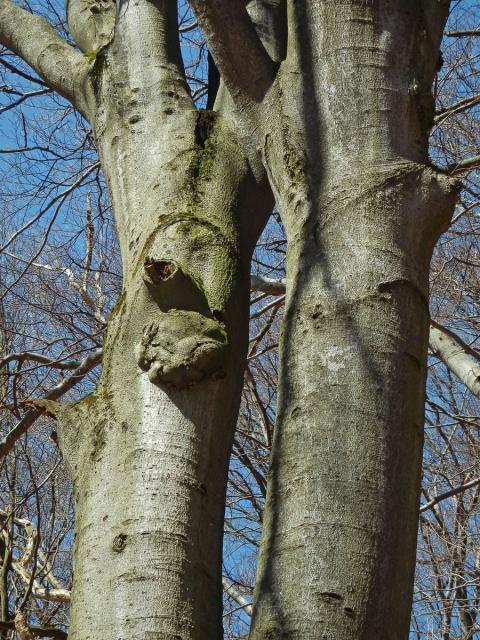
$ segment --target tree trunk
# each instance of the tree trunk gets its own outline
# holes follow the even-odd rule
[[[101,380],[95,393],[60,412],[59,443],[73,477],[76,514],[70,640],[128,640],[133,639],[215,640],[222,637],[221,551],[228,462],[241,393],[248,332],[249,274],[251,253],[271,204],[268,188],[255,180],[220,104],[217,113],[195,110],[184,79],[176,36],[175,2],[139,2],[120,5],[114,35],[98,42],[98,34],[107,34],[108,14],[96,30],[85,30],[82,0],[68,7],[72,31],[84,50],[93,50],[87,97],[97,145],[112,198],[123,260],[124,291],[110,318]]]
[[[147,309],[139,300],[142,296],[126,295],[115,315],[107,340],[108,355],[105,360],[101,383],[95,394],[67,411],[61,431],[61,445],[73,477],[76,510],[72,607],[69,639],[178,638],[186,639],[221,638],[221,557],[224,499],[228,459],[237,413],[241,386],[245,345],[246,291],[236,290],[239,303],[226,311],[225,321],[231,341],[221,380],[212,378],[184,388],[153,382],[135,364],[135,345],[142,340],[142,326],[159,320],[161,312]],[[195,311],[184,311],[185,315],[195,317]],[[231,321],[235,311],[239,321]],[[167,341],[166,348],[172,348],[173,342]]]
[[[432,242],[419,230],[418,216],[443,206],[445,196],[430,170],[407,165],[381,175],[343,177],[341,187],[321,195],[322,224],[315,215],[288,252],[287,305],[282,338],[282,380],[259,565],[253,639],[274,637],[318,639],[377,638],[402,639],[407,638],[413,576],[423,436],[423,411],[428,333],[428,267]]]
[[[434,243],[450,218],[458,187],[432,167],[428,158],[428,135],[434,109],[430,90],[446,8],[435,3],[396,2],[289,3],[289,52],[265,101],[267,114],[280,102],[283,109],[275,121],[262,115],[265,161],[287,232],[287,299],[281,346],[280,390],[251,633],[252,640],[279,638],[302,640],[405,640],[408,635],[414,568],[423,436],[423,412],[428,334],[428,270]]]
[[[241,4],[232,0],[192,0],[213,54],[243,120],[260,148],[287,234],[287,299],[282,339],[278,409],[257,578],[251,639],[340,640],[405,640],[408,633],[418,511],[428,324],[428,268],[434,244],[451,215],[458,185],[433,168],[428,157],[428,133],[433,123],[434,107],[431,86],[439,65],[439,45],[450,2],[431,0],[354,0],[309,2],[264,0],[274,11],[287,5],[288,43],[285,59],[277,64],[259,42]],[[247,65],[234,64],[240,40]],[[226,36],[219,27],[226,18],[235,26]]]

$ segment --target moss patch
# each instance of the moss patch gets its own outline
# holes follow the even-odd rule
[[[197,114],[197,120],[194,133],[195,137],[195,145],[189,167],[187,171],[187,186],[190,192],[190,196],[191,206],[194,208],[198,205],[199,197],[202,192],[202,183],[210,181],[217,150],[215,127],[216,115],[213,111],[203,110],[199,110]]]

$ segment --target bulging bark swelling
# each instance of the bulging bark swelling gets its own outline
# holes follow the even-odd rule
[[[221,555],[224,500],[228,458],[238,407],[246,338],[248,290],[248,273],[244,274],[237,256],[233,253],[223,272],[238,283],[223,289],[214,312],[192,304],[187,294],[182,305],[182,291],[174,288],[175,308],[161,308],[143,277],[143,259],[110,318],[101,383],[96,392],[61,415],[61,447],[72,474],[75,495],[76,527],[70,637],[76,639],[101,638],[221,638]],[[196,249],[208,264],[221,238],[228,253],[231,249],[227,237],[205,233],[209,252],[201,237],[202,226],[195,240]],[[221,343],[221,357],[198,354],[210,343],[217,349],[216,341]],[[145,355],[146,334],[155,345],[149,359]],[[163,252],[177,251],[179,262],[182,251],[170,241]],[[161,226],[157,235],[165,239],[165,228]],[[168,296],[162,296],[162,304],[169,305]],[[198,281],[206,274],[196,271]],[[188,230],[195,225],[188,220]]]
[[[95,393],[59,413],[59,442],[74,482],[76,516],[70,638],[74,640],[145,638],[199,640],[222,638],[221,548],[228,459],[239,405],[248,332],[249,267],[252,250],[270,204],[267,188],[256,182],[236,140],[229,120],[220,113],[195,111],[182,72],[176,33],[176,2],[141,2],[120,4],[113,37],[98,50],[88,52],[91,68],[85,91],[97,145],[112,198],[123,259],[124,291],[109,320],[101,380]],[[107,20],[91,32],[81,21],[86,4],[69,1],[69,13],[85,50],[97,42]],[[255,203],[260,216],[251,215]]]
[[[206,370],[201,380],[189,378],[190,353],[204,336],[190,335],[193,346],[179,366],[173,366],[154,377],[136,366],[136,352],[148,327],[168,316],[163,328],[169,335],[156,334],[160,349],[173,359],[184,355],[179,347],[185,339],[185,328],[174,315],[204,314],[189,310],[161,312],[140,280],[137,290],[126,291],[110,321],[102,379],[96,393],[66,411],[62,418],[61,445],[74,481],[76,528],[74,555],[74,575],[70,635],[74,639],[98,638],[221,638],[221,552],[224,500],[228,456],[238,407],[245,340],[246,291],[239,287],[235,290],[239,303],[225,310],[224,320],[214,330],[229,337],[229,353],[214,370]]]

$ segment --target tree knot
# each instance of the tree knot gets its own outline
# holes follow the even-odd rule
[[[156,260],[150,257],[147,257],[144,262],[144,271],[149,280],[153,282],[162,282],[172,277],[177,273],[178,269],[174,262],[167,260]]]
[[[147,372],[151,382],[181,388],[190,386],[208,377],[224,377],[228,355],[228,339],[224,326],[218,321],[195,311],[173,309],[165,313],[161,313],[157,320],[145,326],[140,344],[137,345],[135,354],[137,362],[141,369]]]
[[[118,553],[123,551],[126,546],[128,536],[124,533],[119,533],[113,540],[112,545],[112,549],[116,552]]]

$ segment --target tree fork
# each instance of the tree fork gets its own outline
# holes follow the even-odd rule
[[[450,218],[458,186],[434,171],[428,159],[428,134],[433,122],[434,108],[431,85],[438,66],[438,50],[449,3],[409,0],[385,2],[288,2],[288,45],[286,55],[260,100],[235,91],[235,72],[222,54],[232,40],[215,27],[217,3],[210,3],[210,15],[197,11],[215,60],[260,150],[287,234],[287,301],[281,348],[278,425],[275,433],[251,633],[251,639],[340,640],[404,640],[408,632],[419,493],[428,320],[428,267],[434,244]]]

